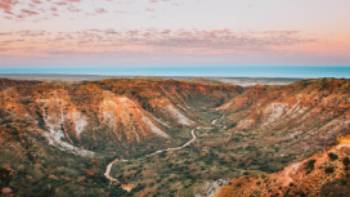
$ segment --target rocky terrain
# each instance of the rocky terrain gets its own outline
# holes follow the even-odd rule
[[[139,79],[106,79],[98,81],[37,81],[0,79],[0,183],[1,193],[5,196],[177,196],[236,196],[237,192],[245,196],[333,196],[348,184],[347,172],[348,138],[342,136],[349,134],[350,120],[350,81],[338,79],[323,79],[298,81],[288,85],[256,85],[243,87],[236,85],[205,80]]]
[[[277,196],[325,196],[344,197],[349,196],[350,192],[350,136],[340,137],[338,144],[326,150],[316,154],[311,157],[294,163],[289,165],[279,172],[268,174],[262,173],[255,176],[246,176],[235,179],[219,189],[215,195],[216,197],[233,196]]]

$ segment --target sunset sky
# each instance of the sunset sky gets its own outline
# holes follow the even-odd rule
[[[123,66],[146,67],[150,65],[174,66],[195,65],[278,65],[282,66],[307,65],[346,66],[350,65],[350,0],[183,0],[0,0],[0,67],[53,67],[58,66],[79,68],[105,66],[114,67]]]

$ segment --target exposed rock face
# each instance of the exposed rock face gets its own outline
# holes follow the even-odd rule
[[[72,103],[68,94],[64,89],[59,89],[48,93],[44,98],[37,99],[36,102],[41,112],[42,121],[44,122],[44,126],[48,129],[48,132],[44,132],[43,134],[48,140],[51,145],[55,146],[61,150],[70,152],[77,155],[85,157],[94,157],[94,152],[87,150],[75,146],[71,138],[72,135],[78,139],[80,139],[80,135],[84,130],[85,126],[87,126],[87,119],[81,112],[77,110],[73,103]]]
[[[170,99],[162,98],[151,99],[150,104],[155,108],[160,109],[160,112],[169,118],[169,119],[174,121],[181,125],[189,126],[193,125],[194,122],[187,117],[182,111],[185,111],[190,110],[190,107],[186,105],[178,104],[177,105],[170,102],[172,101],[168,100]]]
[[[349,122],[350,102],[348,90],[350,85],[349,81],[343,80],[337,80],[325,79],[321,80],[302,81],[286,86],[256,86],[248,88],[241,94],[228,101],[216,109],[223,111],[231,122],[236,126],[232,128],[232,132],[246,131],[249,133],[259,133],[267,135],[266,131],[276,132],[276,134],[284,133],[286,139],[293,138],[304,135],[314,136],[319,139],[317,143],[328,143],[323,140],[332,135],[334,140],[337,134],[342,133],[346,133],[349,128]]]
[[[139,142],[142,138],[146,137],[151,134],[159,136],[165,138],[169,138],[169,135],[164,131],[157,124],[156,118],[152,115],[144,110],[140,105],[128,98],[124,96],[117,96],[109,92],[103,92],[103,99],[99,107],[100,120],[109,128],[115,133],[119,140],[123,139],[122,138],[123,134],[118,132],[123,131],[119,128],[126,128],[129,132],[124,134],[125,138],[129,141],[131,141],[134,139]]]
[[[168,129],[180,126],[191,127],[194,123],[190,117],[197,117],[196,110],[190,107],[193,98],[198,97],[200,102],[210,105],[217,105],[219,99],[223,99],[236,92],[240,88],[232,86],[205,85],[198,83],[181,82],[169,80],[123,80],[109,80],[94,82],[69,83],[51,82],[32,82],[3,80],[0,93],[0,105],[3,111],[20,118],[25,118],[37,127],[37,132],[46,138],[51,145],[55,146],[61,150],[85,157],[93,157],[98,150],[91,149],[95,144],[106,143],[105,149],[114,144],[118,146],[124,143],[139,143],[157,138],[167,141],[171,138],[171,134],[167,133]]]

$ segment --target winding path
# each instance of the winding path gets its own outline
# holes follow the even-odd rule
[[[112,166],[119,162],[126,162],[131,161],[140,160],[160,154],[164,152],[171,152],[178,151],[187,147],[197,140],[197,137],[195,131],[197,129],[192,129],[191,132],[192,137],[189,141],[182,145],[177,147],[164,149],[161,149],[149,154],[143,156],[139,158],[130,160],[122,159],[117,158],[110,162],[107,166],[104,174],[105,178],[109,180],[111,184],[120,184],[120,181],[112,176],[111,175]],[[198,129],[201,127],[197,127]]]

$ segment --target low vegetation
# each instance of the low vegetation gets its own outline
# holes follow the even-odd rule
[[[241,180],[229,186],[242,192],[249,185],[251,195],[256,196],[263,195],[266,190],[270,196],[278,195],[280,191],[291,196],[310,196],[314,190],[298,190],[301,186],[291,174],[299,172],[306,177],[325,175],[329,181],[322,189],[317,185],[323,195],[329,194],[338,187],[346,189],[341,184],[349,180],[335,180],[337,173],[347,171],[350,166],[350,159],[341,152],[333,151],[325,155],[327,165],[311,156],[333,145],[338,137],[346,134],[348,126],[346,122],[350,106],[348,102],[350,82],[343,80],[310,80],[299,82],[286,86],[261,86],[243,87],[208,82],[204,83],[158,79],[120,79],[94,82],[82,82],[70,84],[62,82],[25,82],[2,80],[0,85],[0,188],[2,192],[17,196],[188,196],[206,196],[216,188],[215,183],[219,180],[227,181],[233,178]],[[150,157],[139,159],[144,155],[160,149],[182,145],[191,138],[190,131],[198,126],[202,126],[197,131],[198,140],[187,148],[174,152],[166,152]],[[131,192],[124,191],[120,186],[111,184],[103,175],[107,164],[116,158],[131,160],[117,163],[113,166],[111,175],[125,184],[133,185]],[[95,153],[94,157],[86,157],[58,146],[56,141],[49,143],[46,134],[51,132],[60,136],[60,141],[83,150],[88,150]],[[292,168],[288,167],[301,160],[305,162]],[[270,175],[278,174],[273,180]],[[171,106],[168,112],[164,106]]]

